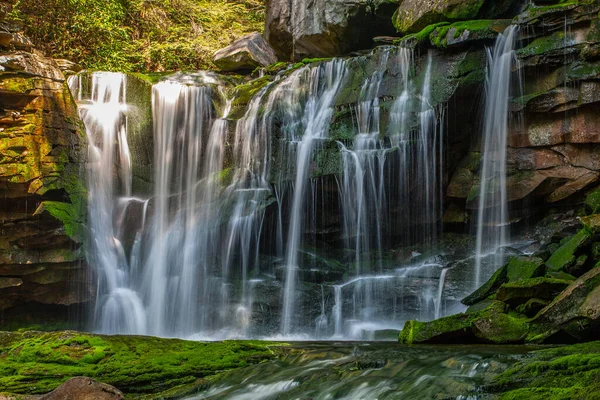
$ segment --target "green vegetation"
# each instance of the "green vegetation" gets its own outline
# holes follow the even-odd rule
[[[0,392],[23,394],[39,394],[49,392],[70,378],[76,376],[87,376],[112,385],[129,395],[151,394],[150,398],[160,398],[160,393],[178,388],[184,390],[202,383],[202,379],[223,371],[269,360],[275,357],[267,342],[233,341],[204,343],[151,337],[123,336],[103,336],[64,331],[51,333],[32,332],[18,333],[0,332]]]
[[[230,44],[245,34],[263,29],[264,9],[262,0],[18,0],[9,17],[13,22],[20,22],[25,26],[27,34],[38,48],[56,58],[65,58],[76,62],[89,69],[128,71],[159,71],[209,69],[214,67],[211,57],[215,51]]]
[[[541,350],[532,353],[532,357],[526,358],[510,368],[495,379],[494,386],[500,387],[503,393],[500,398],[504,400],[523,399],[538,400],[579,399],[600,399],[600,341],[572,346]]]

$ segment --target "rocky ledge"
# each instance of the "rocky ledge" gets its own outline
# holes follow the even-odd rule
[[[0,20],[0,30],[5,40],[0,42],[0,194],[2,198],[0,209],[0,327],[31,325],[43,321],[48,324],[57,321],[64,322],[73,308],[92,299],[92,291],[88,284],[88,272],[82,260],[81,246],[83,239],[81,220],[85,212],[85,192],[81,178],[84,146],[83,128],[63,74],[56,62],[36,51],[16,27],[7,25]]]

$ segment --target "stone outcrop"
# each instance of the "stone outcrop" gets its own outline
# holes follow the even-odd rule
[[[593,214],[580,219],[583,227],[574,234],[565,236],[558,234],[533,257],[512,257],[506,265],[501,268],[479,289],[462,301],[470,306],[464,314],[458,314],[430,322],[408,321],[398,339],[403,343],[566,343],[600,339],[600,236],[600,215]],[[589,197],[597,197],[598,191]]]
[[[89,274],[82,261],[81,244],[83,240],[82,221],[85,210],[85,192],[80,174],[83,160],[83,129],[64,77],[54,60],[43,56],[29,47],[27,39],[17,32],[11,32],[13,40],[0,46],[0,192],[2,199],[0,216],[0,327],[19,320],[21,325],[43,321],[51,323],[57,320],[64,321],[70,309],[91,299],[92,294],[87,284]]]
[[[266,4],[266,13],[265,38],[274,49],[281,60],[301,60],[308,57],[328,57],[342,55],[353,51],[372,47],[374,37],[394,34],[391,17],[397,5],[396,0],[353,0],[349,1],[337,0],[268,0]]]
[[[514,122],[509,136],[507,188],[510,202],[526,201],[530,204],[552,204],[580,201],[587,189],[600,182],[600,159],[597,155],[600,138],[600,117],[596,111],[600,100],[600,67],[598,53],[600,46],[600,28],[597,17],[600,7],[596,2],[551,6],[547,7],[531,7],[513,20],[523,25],[522,34],[528,38],[527,45],[517,51],[523,79],[523,92],[520,97],[517,93],[513,104]],[[470,152],[452,176],[448,190],[449,197],[463,203],[467,210],[478,207],[478,165],[472,161],[473,155],[479,148],[479,141],[474,138]],[[532,32],[540,32],[545,28],[549,32],[537,37]],[[565,21],[570,26],[568,30],[564,30]]]
[[[400,5],[394,16],[394,25],[399,32],[410,33],[417,32],[429,25],[441,22],[452,21],[484,19],[490,19],[497,18],[504,15],[509,11],[517,6],[521,2],[513,0],[431,0],[424,1],[419,0],[401,0]]]
[[[231,45],[216,52],[213,57],[213,61],[221,70],[226,71],[251,70],[261,66],[265,67],[277,62],[277,57],[274,51],[257,31],[243,37],[231,44]]]

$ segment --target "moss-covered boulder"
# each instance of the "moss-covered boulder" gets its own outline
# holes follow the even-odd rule
[[[514,257],[511,257],[507,266],[507,277],[509,282],[516,282],[542,276],[545,270],[543,260],[537,257],[518,256]]]
[[[548,301],[543,300],[534,298],[533,299],[529,299],[526,303],[519,305],[516,310],[520,313],[528,317],[532,318],[540,311],[549,304]]]
[[[542,309],[532,321],[532,329],[528,337],[528,341],[535,342],[563,342],[593,339],[597,333],[600,326],[600,265],[599,265],[582,276],[572,283],[563,291],[546,307]]]
[[[495,18],[504,14],[512,8],[518,2],[511,0],[492,1],[490,0],[440,0],[430,1],[425,3],[419,0],[401,0],[399,8],[394,15],[394,25],[398,32],[412,33],[420,30],[431,24],[446,21],[474,20],[484,18],[488,19]]]
[[[577,258],[576,253],[580,247],[581,247],[591,238],[591,234],[587,229],[583,229],[570,238],[555,251],[546,262],[546,266],[549,271],[565,271],[567,268],[575,263]]]
[[[526,319],[511,316],[505,313],[507,305],[495,300],[491,305],[481,311],[457,314],[429,322],[408,321],[399,335],[399,342],[405,344],[432,343],[522,343],[527,335],[528,326]]]
[[[514,307],[525,303],[529,300],[535,298],[545,300],[551,300],[570,285],[570,281],[564,281],[556,279],[541,277],[529,279],[506,283],[499,288],[496,295],[496,299],[506,303]]]
[[[581,399],[595,399],[600,397],[600,341],[570,346],[565,346],[534,351],[494,379],[489,386],[492,392],[500,394],[500,399],[507,400],[525,399],[536,400]]]
[[[474,292],[462,300],[462,303],[469,306],[472,306],[482,301],[495,293],[507,280],[508,266],[504,265],[493,274],[491,278]]]
[[[0,392],[19,394],[43,394],[53,390],[73,376],[86,376],[114,386],[130,397],[142,396],[146,399],[172,398],[176,392],[180,397],[206,383],[206,378],[226,370],[242,367],[274,358],[274,353],[267,342],[214,342],[206,343],[138,336],[104,336],[64,331],[49,333],[32,332],[18,333],[0,332]]]

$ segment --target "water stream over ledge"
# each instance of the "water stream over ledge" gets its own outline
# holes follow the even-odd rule
[[[310,343],[295,343],[288,347],[275,348],[281,354],[278,360],[252,366],[221,374],[199,393],[190,396],[185,400],[218,399],[312,399],[316,400],[339,399],[351,400],[368,399],[413,399],[436,398],[470,400],[483,399],[486,385],[495,377],[520,359],[534,348],[521,346],[403,346],[391,343],[359,342],[327,343],[314,342]]]

